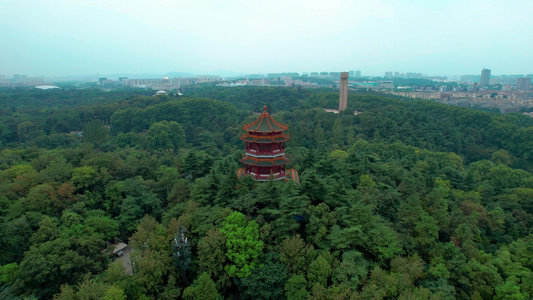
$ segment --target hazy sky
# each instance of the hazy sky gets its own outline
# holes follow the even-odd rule
[[[493,74],[533,74],[533,0],[482,0],[374,0],[366,1],[330,0],[324,1],[302,0],[229,0],[149,1],[87,0],[51,1],[0,0],[0,74],[61,75],[128,73],[165,73],[170,71],[214,74],[220,70],[251,73],[360,70],[367,75],[383,75],[384,71],[419,72],[436,75],[479,74],[483,67],[491,69]]]

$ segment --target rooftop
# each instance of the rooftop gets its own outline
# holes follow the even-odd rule
[[[261,166],[274,166],[283,165],[289,162],[289,160],[285,155],[271,158],[258,158],[251,156],[247,155],[243,155],[242,159],[240,160],[243,164]]]
[[[274,120],[267,111],[266,106],[264,106],[264,110],[257,120],[247,125],[242,126],[244,130],[251,132],[267,133],[278,132],[284,131],[288,129],[288,125],[283,125]]]

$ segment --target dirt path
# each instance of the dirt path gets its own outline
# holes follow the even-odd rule
[[[124,254],[122,256],[114,258],[116,259],[114,260],[120,262],[123,266],[125,271],[124,272],[129,275],[133,275],[133,271],[131,259],[131,253],[133,252],[133,248],[129,247],[128,247],[123,250]]]

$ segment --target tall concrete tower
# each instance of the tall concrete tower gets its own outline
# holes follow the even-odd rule
[[[348,84],[348,80],[349,73],[347,72],[341,72],[340,75],[340,90],[339,107],[339,111],[344,111],[347,107],[347,102]]]

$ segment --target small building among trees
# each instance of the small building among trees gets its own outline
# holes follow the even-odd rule
[[[244,125],[243,130],[248,131],[240,137],[245,143],[245,153],[240,161],[244,164],[244,168],[238,169],[238,176],[247,175],[252,175],[257,181],[268,181],[271,177],[275,180],[293,180],[299,183],[299,179],[298,172],[293,169],[286,170],[285,166],[290,160],[285,154],[285,142],[289,139],[289,135],[282,132],[288,129],[288,125],[283,125],[274,120],[267,111],[266,105],[264,107],[263,113],[253,122],[247,125]]]

